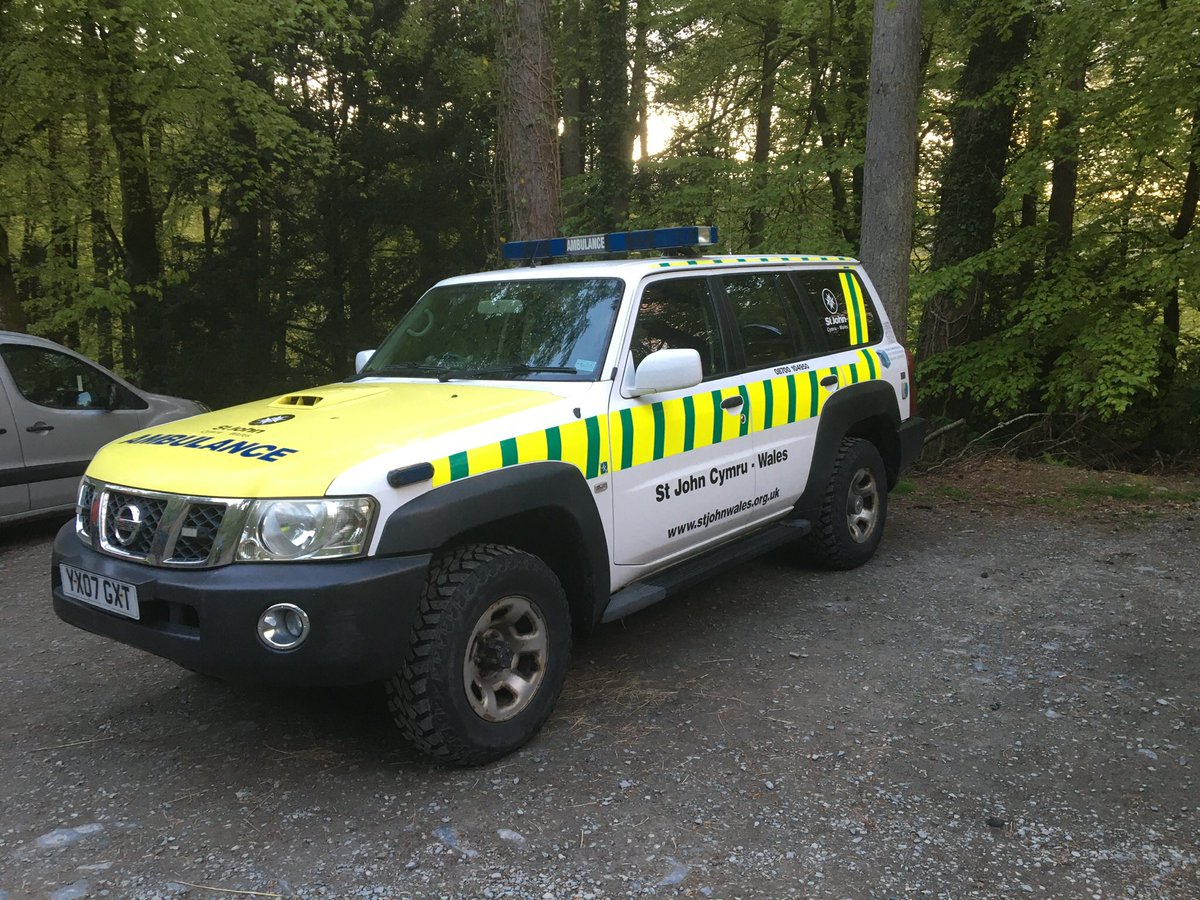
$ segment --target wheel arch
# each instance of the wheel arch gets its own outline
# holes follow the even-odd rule
[[[496,543],[511,546],[541,558],[556,574],[566,593],[574,630],[583,635],[597,623],[610,594],[608,542],[590,487],[577,468],[567,463],[552,461],[504,468],[438,487],[394,511],[386,521],[377,551],[381,555],[433,553],[470,543]]]
[[[902,469],[902,449],[899,434],[901,418],[894,388],[886,382],[873,381],[839,388],[826,402],[821,411],[807,484],[795,508],[795,515],[811,519],[817,515],[842,441],[847,437],[863,438],[875,445],[884,461],[889,490],[894,486]]]

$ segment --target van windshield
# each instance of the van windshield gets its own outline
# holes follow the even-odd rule
[[[466,283],[438,286],[426,293],[383,342],[358,377],[399,376],[450,379],[522,379],[588,381],[597,380],[624,287],[622,280],[611,278],[572,279],[528,279]]]

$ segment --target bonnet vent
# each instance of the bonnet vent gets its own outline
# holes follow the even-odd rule
[[[311,407],[320,403],[323,398],[315,395],[306,395],[298,394],[283,397],[276,401],[278,405],[290,406]]]

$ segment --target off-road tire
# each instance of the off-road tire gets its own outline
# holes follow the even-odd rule
[[[492,544],[477,544],[461,547],[436,558],[431,565],[414,622],[412,636],[398,671],[385,683],[395,724],[414,747],[439,761],[462,766],[481,765],[504,756],[526,743],[538,732],[550,714],[559,695],[568,666],[571,647],[570,615],[563,588],[552,570],[537,557],[511,547]],[[506,721],[487,721],[471,707],[464,684],[464,663],[470,641],[482,616],[500,599],[516,596],[527,600],[545,624],[547,645],[540,683],[522,710]]]
[[[823,568],[845,570],[856,568],[872,558],[882,538],[887,512],[887,478],[884,463],[876,447],[866,439],[846,438],[841,443],[817,519],[806,541],[806,560]],[[855,516],[851,498],[863,490],[869,480],[872,487],[867,490],[868,509],[873,512],[872,525],[856,537],[850,522]]]

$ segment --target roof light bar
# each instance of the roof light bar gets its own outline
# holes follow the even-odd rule
[[[685,226],[612,233],[506,242],[501,249],[506,260],[529,261],[559,257],[628,253],[638,251],[675,250],[703,246],[715,246],[719,237],[716,226]]]

